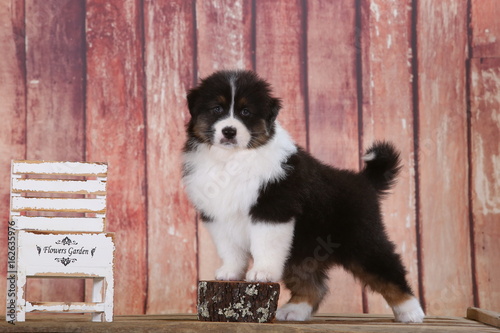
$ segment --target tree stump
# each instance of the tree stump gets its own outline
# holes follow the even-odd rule
[[[252,283],[241,281],[200,281],[198,285],[198,319],[202,321],[233,322],[251,322],[268,323],[272,321],[275,317],[279,295],[280,287],[278,283]]]

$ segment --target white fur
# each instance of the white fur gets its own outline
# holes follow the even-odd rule
[[[230,84],[231,88],[231,98],[230,113],[231,117],[234,117],[234,109],[236,89],[236,85],[235,83],[236,77],[235,75],[231,75],[229,79]]]
[[[226,280],[237,280],[242,278],[246,269],[252,241],[251,236],[253,223],[249,215],[250,208],[254,205],[258,197],[260,188],[266,184],[281,179],[286,175],[286,170],[282,169],[282,164],[289,156],[298,150],[289,134],[276,122],[275,136],[266,144],[254,149],[226,148],[201,144],[193,151],[185,152],[184,157],[184,166],[187,172],[183,179],[187,193],[194,205],[214,221],[205,224],[212,236],[220,257],[223,261],[223,266],[216,272],[216,278]],[[269,268],[270,263],[262,261],[264,245],[255,245],[256,264],[260,269],[259,274],[254,274],[253,279],[260,278],[263,274],[265,266],[268,271],[265,275],[274,280],[279,275],[276,271],[271,272]],[[290,243],[279,245],[276,251],[277,258],[275,262],[284,261],[278,265],[283,265],[287,255],[282,247],[289,249]],[[290,224],[284,224],[289,226],[277,231],[283,233],[275,237],[282,238],[285,242],[289,239]],[[264,227],[254,228],[254,234],[260,236]],[[270,244],[269,250],[273,251],[275,244]],[[257,222],[255,226],[261,224]]]
[[[272,140],[265,145],[255,149],[228,149],[201,144],[194,150],[184,154],[184,166],[189,172],[183,179],[188,195],[195,206],[209,216],[218,220],[227,221],[233,219],[248,216],[250,208],[256,201],[258,196],[260,187],[265,184],[283,178],[287,173],[282,167],[282,163],[292,154],[296,152],[297,148],[286,131],[276,124],[276,133]]]
[[[246,275],[246,280],[253,282],[276,282],[281,280],[285,262],[289,255],[290,249],[292,244],[295,220],[285,223],[274,223],[257,222],[250,225],[250,248],[252,256],[254,260],[254,264],[252,268]]]
[[[288,303],[283,306],[277,310],[276,319],[282,321],[304,321],[310,319],[312,312],[312,306],[305,302],[300,303]]]
[[[371,161],[375,159],[376,157],[376,152],[371,152],[369,153],[364,155],[362,158],[363,161]]]
[[[396,321],[406,323],[419,323],[423,322],[425,315],[422,309],[418,300],[414,296],[412,298],[392,307],[395,318]]]
[[[215,220],[205,224],[210,233],[215,244],[219,255],[224,264],[216,271],[215,276],[216,280],[227,280],[225,281],[243,280],[248,266],[250,241],[248,234],[248,226],[251,222],[243,216],[235,216],[230,219],[231,223],[228,223],[224,220]]]

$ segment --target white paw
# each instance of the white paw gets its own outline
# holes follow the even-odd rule
[[[216,280],[229,281],[238,281],[243,279],[243,277],[244,273],[239,269],[232,267],[225,266],[221,266],[216,272],[215,274],[215,278]]]
[[[422,309],[418,300],[414,297],[398,305],[393,307],[394,316],[396,321],[406,323],[422,323],[425,315]]]
[[[246,277],[246,281],[251,282],[278,282],[281,278],[281,272],[276,272],[276,271],[254,268],[251,269],[251,270],[247,272]]]
[[[302,302],[304,303],[289,303],[278,309],[276,315],[276,319],[282,321],[303,321],[307,320],[311,317],[312,311],[312,307],[308,303]]]

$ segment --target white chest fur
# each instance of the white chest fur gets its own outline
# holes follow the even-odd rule
[[[276,123],[276,133],[272,140],[267,144],[256,149],[229,149],[201,144],[196,150],[185,153],[184,158],[184,166],[189,172],[183,179],[188,195],[195,206],[206,214],[218,221],[240,219],[248,216],[249,210],[256,201],[261,186],[279,179],[285,176],[286,172],[282,167],[282,163],[292,154],[296,152],[297,148],[288,134],[280,125]]]

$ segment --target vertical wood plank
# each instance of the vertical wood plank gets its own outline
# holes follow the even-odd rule
[[[196,215],[186,197],[181,184],[181,153],[185,139],[185,125],[189,118],[185,98],[186,91],[193,85],[194,27],[194,1],[181,0],[165,2],[149,0],[145,2],[145,50],[147,98],[147,167],[148,189],[148,294],[147,313],[192,313],[196,311],[197,284],[197,272]]]
[[[304,13],[301,0],[291,0],[289,1],[255,1],[256,23],[256,62],[255,67],[257,72],[271,83],[274,89],[274,94],[282,100],[284,106],[279,115],[278,119],[285,129],[289,131],[296,142],[307,149],[306,114],[306,80],[304,43],[303,39],[304,29]]]
[[[486,309],[500,309],[500,266],[496,264],[500,250],[500,119],[500,58],[490,59],[471,59],[471,121],[472,201],[474,228],[475,257],[476,277],[479,300],[479,307]]]
[[[251,25],[252,15],[251,0],[212,0],[210,1],[200,1],[196,3],[197,32],[198,50],[198,76],[202,78],[208,76],[214,71],[222,69],[252,69],[252,47],[251,38],[252,34]]]
[[[27,125],[29,129],[27,137],[27,159],[82,161],[84,157],[84,90],[83,86],[84,76],[84,59],[85,45],[84,38],[85,10],[83,1],[59,0],[49,0],[47,1],[30,1],[26,3],[26,25],[27,53]]]
[[[348,3],[336,1],[328,2],[312,1],[307,3],[307,74],[309,105],[309,140],[310,152],[316,157],[325,162],[340,168],[358,169],[359,164],[358,143],[358,122],[356,76],[355,16],[356,12],[355,2]],[[330,271],[330,294],[320,307],[319,312],[337,313],[346,312],[362,312],[362,289],[360,284],[348,273],[337,268]],[[299,82],[295,78],[294,85]]]
[[[84,1],[58,0],[30,1],[26,3],[26,30],[27,52],[26,56],[27,76],[27,159],[71,161],[80,161],[84,159],[84,90],[83,86],[84,72]],[[30,300],[37,301],[83,300],[84,292],[84,280],[32,279],[28,284],[27,294]]]
[[[471,0],[471,28],[472,34],[471,39],[472,53],[473,57],[500,57],[500,3],[496,0]]]
[[[251,42],[252,38],[251,19],[252,9],[250,0],[214,0],[212,1],[197,1],[196,6],[197,30],[197,51],[198,78],[204,77],[219,69],[252,69],[252,57]],[[211,237],[201,221],[199,224],[198,230],[199,250],[199,280],[213,279],[216,270],[221,264]]]
[[[418,298],[418,269],[416,235],[415,188],[414,168],[412,86],[411,31],[411,0],[400,1],[362,0],[362,43],[361,47],[363,54],[362,66],[363,70],[363,146],[365,150],[376,140],[388,140],[393,142],[401,153],[401,157],[404,165],[397,183],[392,192],[382,203],[382,207],[387,231],[390,238],[396,245],[397,252],[401,254],[403,262],[408,271],[408,278]],[[369,313],[393,313],[380,294],[367,293]]]
[[[7,223],[9,216],[9,200],[10,168],[11,159],[25,158],[26,150],[26,111],[25,96],[26,92],[25,77],[25,29],[24,20],[25,16],[24,1],[0,1],[0,47],[2,54],[2,62],[0,66],[0,120],[0,168],[0,215],[1,221],[0,240],[0,256],[6,259],[7,251]],[[3,260],[0,269],[0,276],[6,276],[6,264]],[[0,299],[5,300],[5,287],[0,287]],[[0,313],[5,313],[5,302],[0,302]]]
[[[451,0],[435,1],[417,1],[418,89],[419,164],[420,196],[420,224],[421,228],[423,281],[426,310],[429,315],[462,315],[465,308],[473,303],[468,213],[468,187],[466,99],[465,94],[465,62],[467,54],[467,3]],[[438,45],[449,45],[445,49]]]
[[[116,251],[115,256],[115,314],[141,314],[145,312],[147,285],[147,231],[145,155],[145,139],[144,78],[143,65],[141,1],[122,1],[86,0],[87,44],[87,91],[86,100],[87,130],[86,134],[87,160],[109,162],[107,226],[108,231],[115,232]]]

